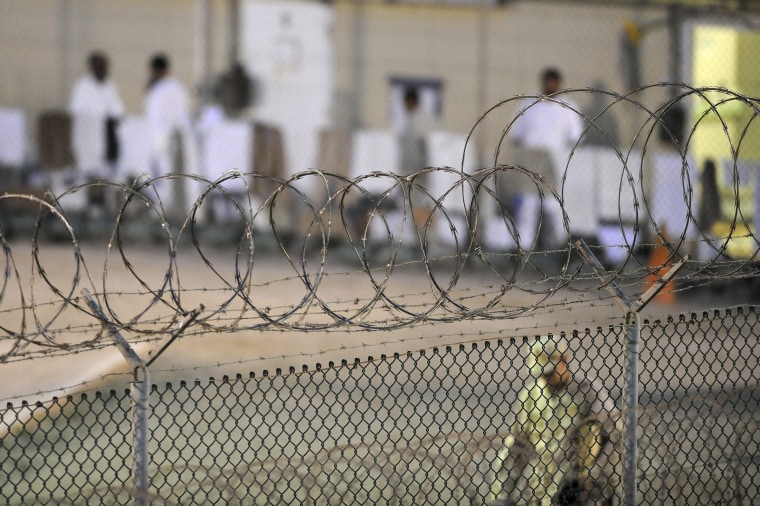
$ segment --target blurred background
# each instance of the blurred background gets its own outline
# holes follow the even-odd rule
[[[501,99],[541,93],[539,75],[549,66],[561,71],[563,88],[600,90],[623,95],[642,86],[665,82],[724,87],[750,97],[760,96],[760,3],[748,0],[606,0],[602,1],[436,0],[161,0],[24,0],[0,0],[0,164],[4,173],[0,191],[50,191],[59,195],[72,184],[101,179],[123,182],[139,174],[191,173],[213,180],[229,170],[253,171],[281,178],[312,168],[353,177],[375,170],[404,173],[430,166],[463,167],[464,141],[480,116]],[[685,87],[652,86],[631,95],[659,115],[676,108],[665,143],[675,144],[683,162],[674,169],[677,187],[684,172],[701,176],[708,159],[716,166],[717,196],[702,206],[720,206],[707,221],[736,223],[736,203],[742,200],[742,226],[753,229],[760,148],[755,146],[754,109],[742,101],[728,103],[717,121],[704,121],[707,97],[682,97]],[[596,145],[639,160],[654,148],[653,118],[634,104],[616,101],[606,94],[579,91],[566,95],[580,112],[588,114],[607,135],[584,134],[579,145]],[[150,62],[160,52],[187,99],[186,110],[174,151],[161,147],[149,119]],[[88,60],[96,51],[108,60],[108,78],[120,101],[110,133],[90,124],[74,110],[75,87],[90,71]],[[468,143],[465,171],[511,160],[494,155],[519,106],[510,101],[483,120]],[[607,184],[599,174],[591,174],[597,193],[612,193],[609,204],[596,196],[589,225],[578,219],[580,235],[593,235],[605,220],[619,221],[620,168]],[[409,93],[414,92],[414,107],[425,114],[428,142],[426,154],[414,163],[401,160],[399,138],[410,116]],[[681,187],[660,199],[677,207],[656,212],[662,215],[698,213]],[[95,196],[68,199],[70,209],[85,209]],[[706,199],[696,176],[693,185],[694,201]],[[688,226],[676,222],[674,235],[689,235]],[[269,190],[263,185],[249,189],[263,199]],[[755,255],[755,242],[736,255]],[[591,191],[586,178],[574,191]],[[157,163],[155,152],[163,149],[165,160]],[[646,171],[645,163],[637,162],[635,170]]]

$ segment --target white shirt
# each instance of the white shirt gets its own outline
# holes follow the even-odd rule
[[[145,114],[154,134],[155,148],[164,153],[168,146],[168,142],[173,131],[187,129],[190,125],[190,112],[188,95],[184,86],[175,77],[167,76],[154,83],[150,88],[145,99]]]
[[[400,147],[400,152],[399,167],[402,174],[408,174],[426,167],[426,151],[425,138],[426,134],[433,130],[434,125],[434,121],[432,117],[420,109],[406,113],[397,124],[395,128]]]
[[[102,167],[105,157],[105,122],[108,117],[121,117],[124,113],[124,107],[115,84],[111,80],[99,81],[90,74],[87,74],[78,80],[72,92],[69,110],[72,116],[72,146],[79,168],[87,170],[98,169]]]
[[[574,111],[579,109],[572,101],[562,96],[558,96],[551,99],[530,99],[521,104],[522,115],[517,116],[509,134],[513,141],[526,148],[543,149],[549,153],[553,163],[554,181],[561,181],[562,174],[567,166],[570,153],[582,135],[584,127],[584,123],[580,114]]]

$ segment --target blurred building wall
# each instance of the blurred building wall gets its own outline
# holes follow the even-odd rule
[[[461,132],[469,130],[484,108],[519,93],[537,93],[537,75],[544,66],[556,65],[563,71],[567,87],[601,86],[616,91],[625,91],[620,56],[620,40],[626,19],[651,28],[641,40],[642,82],[651,83],[672,79],[675,74],[668,66],[668,36],[664,21],[666,10],[660,7],[639,8],[582,3],[518,1],[497,7],[424,5],[395,2],[336,0],[330,4],[335,11],[335,95],[332,119],[337,126],[390,127],[390,81],[391,77],[438,78],[443,84],[441,123],[444,128]],[[102,49],[112,56],[112,72],[130,113],[140,113],[147,74],[147,59],[158,49],[171,55],[176,76],[197,91],[203,73],[197,68],[205,50],[208,74],[217,74],[229,64],[231,0],[54,0],[0,0],[0,106],[23,108],[32,120],[41,109],[65,107],[74,82],[84,71],[84,60],[91,49]],[[504,125],[494,115],[485,129],[494,139]],[[512,111],[505,111],[505,121]]]
[[[337,13],[336,31],[337,59],[336,93],[338,98],[337,121],[377,129],[390,123],[388,102],[389,78],[395,76],[441,79],[443,83],[442,127],[460,132],[469,129],[483,110],[500,100],[519,94],[538,93],[538,74],[545,66],[556,66],[564,72],[566,87],[585,87],[602,84],[605,88],[620,92],[625,92],[619,45],[625,19],[631,19],[644,24],[664,17],[664,10],[655,8],[607,7],[597,5],[542,2],[519,2],[484,10],[478,7],[425,6],[396,3],[378,3],[360,4],[350,1],[335,2]],[[664,28],[649,33],[642,40],[642,50],[646,56],[642,72],[644,82],[659,82],[669,79],[667,34]],[[501,128],[494,123],[486,129],[495,139]],[[340,104],[358,104],[358,109],[352,113],[341,108]],[[486,52],[483,61],[478,56],[481,48]],[[512,110],[505,112],[504,120],[511,116]]]
[[[111,56],[111,75],[118,85],[129,113],[141,113],[143,94],[147,80],[147,62],[153,52],[164,51],[171,57],[175,75],[189,86],[197,85],[198,20],[197,15],[201,2],[190,0],[115,0],[106,2],[95,0],[0,0],[0,105],[24,108],[32,118],[41,109],[66,107],[69,94],[76,80],[84,73],[87,54],[94,49],[101,49]],[[210,55],[210,71],[219,71],[227,64],[226,33],[229,28],[227,0],[209,0],[211,7],[210,32],[214,34]]]

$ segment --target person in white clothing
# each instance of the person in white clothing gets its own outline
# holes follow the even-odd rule
[[[90,54],[87,61],[88,73],[80,78],[73,89],[70,99],[69,111],[72,117],[72,146],[78,169],[91,176],[106,177],[112,175],[114,165],[118,157],[118,147],[115,130],[119,120],[124,114],[124,107],[116,85],[109,77],[109,60],[104,53],[97,51]]]
[[[153,139],[151,169],[151,175],[155,177],[172,172],[172,159],[171,150],[173,134],[185,132],[190,128],[191,117],[188,94],[184,85],[177,79],[170,75],[170,63],[168,57],[163,54],[156,54],[150,61],[149,69],[150,77],[147,93],[145,99],[145,116],[150,126]]]
[[[550,187],[561,193],[562,174],[568,162],[568,157],[583,133],[584,125],[583,118],[576,105],[566,97],[559,94],[562,84],[562,75],[556,68],[548,68],[541,73],[541,95],[539,99],[533,98],[523,103],[511,127],[509,134],[512,146],[507,162],[514,165],[520,165],[533,172],[544,177]],[[520,248],[528,251],[539,243],[548,248],[558,247],[566,238],[560,205],[550,193],[544,193],[543,206],[536,186],[528,184],[522,189],[507,189],[507,193],[513,195],[513,205],[517,220]],[[536,229],[540,225],[547,228],[542,231]],[[538,218],[543,212],[543,219]]]
[[[521,146],[532,148],[542,148],[552,151],[559,150],[568,153],[578,141],[584,129],[582,117],[579,112],[574,111],[579,109],[569,98],[561,96],[554,96],[561,90],[562,82],[562,76],[558,69],[548,68],[541,73],[542,100],[531,99],[525,103],[521,115],[515,122],[510,132],[511,140]]]
[[[396,125],[394,129],[399,142],[400,153],[398,166],[402,174],[406,175],[427,167],[425,137],[435,126],[434,118],[421,108],[419,92],[416,87],[410,86],[404,92],[404,113]]]

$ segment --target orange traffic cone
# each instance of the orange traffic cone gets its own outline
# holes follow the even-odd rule
[[[652,287],[669,269],[671,264],[670,260],[671,252],[665,244],[666,236],[663,229],[662,236],[654,248],[650,256],[648,265],[649,269],[649,273],[646,277],[644,285],[644,291]],[[675,304],[675,285],[672,279],[662,287],[653,300],[663,304]]]

